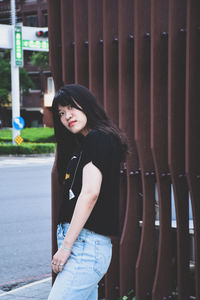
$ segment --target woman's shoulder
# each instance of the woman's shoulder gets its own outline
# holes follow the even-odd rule
[[[99,143],[100,142],[108,142],[108,143],[112,141],[113,138],[112,138],[111,134],[108,134],[100,130],[94,129],[89,132],[85,138],[85,141],[91,141]]]
[[[92,148],[106,149],[112,151],[112,150],[116,150],[116,147],[118,147],[117,142],[113,135],[111,134],[106,133],[100,130],[98,130],[94,129],[96,130],[91,130],[85,138],[84,144],[87,146],[92,146]]]

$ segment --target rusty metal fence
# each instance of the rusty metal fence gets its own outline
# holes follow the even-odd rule
[[[58,0],[60,1],[48,0],[50,55],[51,67],[56,88],[68,83],[79,83],[88,87],[98,98],[111,118],[128,136],[131,147],[131,152],[121,173],[120,220],[121,236],[113,240],[113,257],[109,271],[100,285],[100,297],[110,300],[116,300],[127,294],[129,290],[134,289],[137,300],[192,299],[200,300],[200,0]],[[60,187],[58,183],[55,159],[52,175],[52,235],[53,253],[56,249],[55,226],[58,211]],[[172,197],[175,204],[176,219],[172,221]],[[193,221],[189,219],[189,199],[191,199]]]

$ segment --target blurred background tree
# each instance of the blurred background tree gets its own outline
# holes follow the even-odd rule
[[[0,53],[0,106],[5,104],[9,104],[10,102],[9,94],[11,93],[11,76],[10,57],[10,50],[6,50],[1,52]],[[24,68],[20,68],[20,89],[22,93],[29,93],[29,89],[33,88],[33,83],[27,72]]]
[[[47,52],[41,52],[37,51],[39,52],[34,52],[32,56],[32,59],[31,60],[33,65],[39,67],[40,67],[41,70],[45,70],[49,69],[49,53]]]

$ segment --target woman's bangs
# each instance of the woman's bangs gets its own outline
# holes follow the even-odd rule
[[[60,91],[55,95],[53,103],[53,108],[57,111],[58,111],[58,107],[59,105],[64,107],[65,106],[70,105],[74,107],[78,108],[74,101],[73,102],[73,98],[69,95],[65,93],[62,90]]]

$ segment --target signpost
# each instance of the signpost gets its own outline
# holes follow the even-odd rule
[[[20,26],[15,26],[14,29],[14,43],[15,59],[15,66],[17,66],[22,67],[23,65],[23,58],[22,41],[22,27]]]
[[[48,33],[48,28],[36,27],[20,26],[16,25],[15,16],[12,12],[12,25],[0,25],[0,48],[7,49],[11,49],[11,70],[12,102],[12,121],[13,127],[12,132],[12,138],[13,144],[20,144],[23,140],[20,135],[20,130],[24,128],[25,123],[23,118],[20,117],[20,95],[19,72],[19,67],[23,67],[23,50],[36,51],[42,51],[49,52]],[[15,1],[11,1],[12,7],[12,11],[15,11]],[[37,35],[40,31],[41,35]]]
[[[18,130],[22,130],[24,128],[25,124],[25,122],[23,118],[21,117],[16,117],[13,121],[13,127]]]
[[[13,121],[13,128],[17,130],[22,130],[24,128],[25,124],[25,122],[23,118],[21,117],[16,117]],[[23,142],[23,138],[19,135],[16,136],[14,141],[19,145]]]
[[[45,51],[49,49],[49,45],[48,41],[44,41],[28,40],[23,40],[23,50],[32,50],[36,51],[36,49],[38,50]]]

